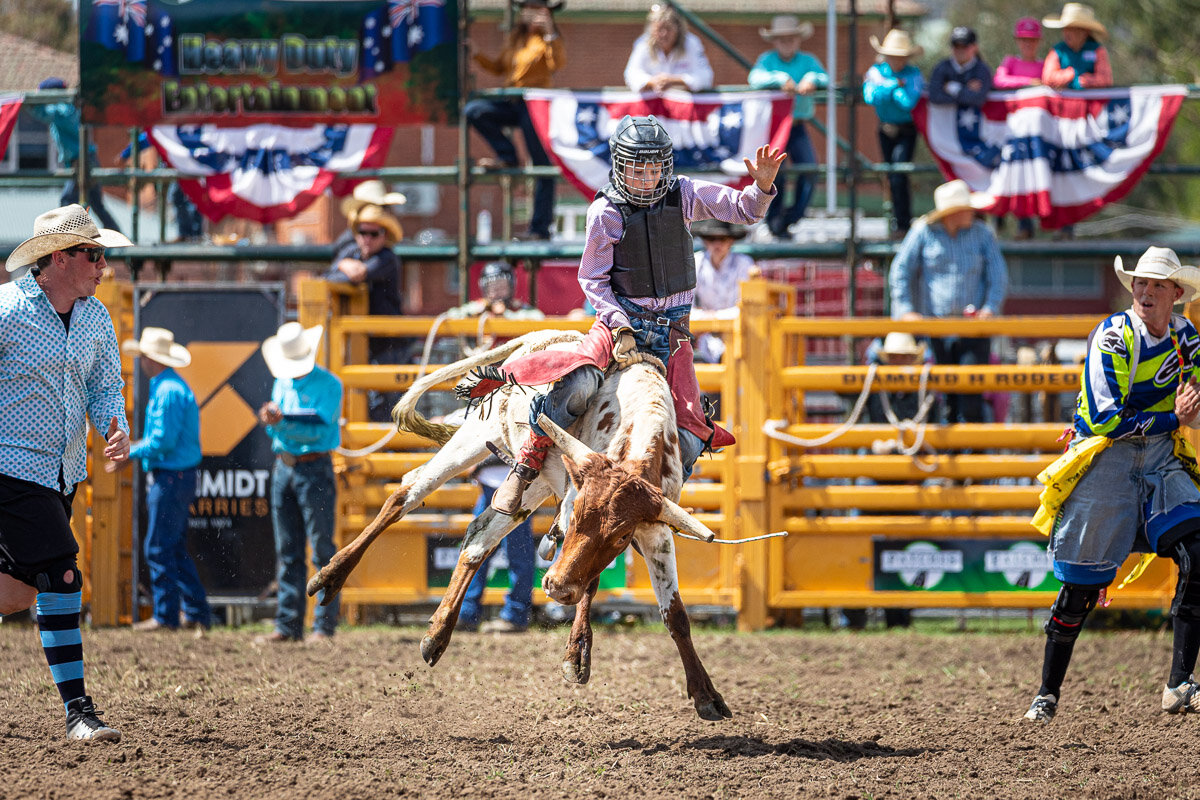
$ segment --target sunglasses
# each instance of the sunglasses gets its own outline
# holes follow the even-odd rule
[[[384,231],[380,229],[357,229],[355,232],[356,235],[368,238],[375,238],[383,235]]]
[[[74,254],[83,254],[89,263],[99,263],[105,256],[105,248],[96,248],[74,247],[66,250],[67,253]]]

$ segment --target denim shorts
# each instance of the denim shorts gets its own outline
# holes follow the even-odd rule
[[[1063,505],[1051,536],[1050,550],[1055,562],[1055,574],[1077,583],[1080,573],[1092,573],[1100,578],[1090,582],[1099,583],[1109,581],[1131,552],[1154,552],[1159,536],[1190,517],[1200,519],[1200,492],[1174,454],[1174,441],[1171,435],[1119,439],[1095,457],[1089,469]]]

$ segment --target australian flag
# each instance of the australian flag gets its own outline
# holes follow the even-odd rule
[[[981,110],[920,101],[913,116],[946,179],[961,178],[974,190],[992,196],[987,212],[1041,218],[1043,227],[1056,228],[1075,223],[1125,196],[1137,183],[1164,146],[1188,88],[1181,86],[1141,86],[1058,92],[1042,87],[992,92]]]
[[[124,51],[128,62],[144,62],[146,54],[147,0],[91,0],[92,6],[86,37],[88,41],[96,42],[109,49]]]
[[[742,187],[749,182],[743,159],[753,159],[757,148],[767,143],[784,150],[790,133],[792,102],[789,95],[779,92],[721,92],[705,93],[669,92],[661,96],[624,91],[576,92],[564,90],[526,90],[525,99],[533,125],[545,150],[567,179],[590,200],[608,182],[611,166],[608,139],[623,115],[643,116],[653,114],[667,130],[673,142],[676,170],[704,173],[704,179]]]
[[[446,0],[387,0],[387,5],[364,16],[360,34],[360,43],[363,56],[360,69],[360,80],[367,80],[387,71],[395,64],[409,62],[416,53],[426,52],[443,43],[453,41],[446,10]]]

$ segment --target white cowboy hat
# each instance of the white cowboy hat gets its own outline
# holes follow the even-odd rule
[[[1183,288],[1184,293],[1178,302],[1185,303],[1190,302],[1200,296],[1200,269],[1194,266],[1182,265],[1177,254],[1169,248],[1151,246],[1139,259],[1135,268],[1131,271],[1125,270],[1120,255],[1114,259],[1114,268],[1117,276],[1126,289],[1132,291],[1133,278],[1138,277],[1171,281]]]
[[[799,35],[803,40],[811,37],[814,31],[813,25],[807,21],[802,23],[796,15],[777,15],[772,18],[770,28],[760,28],[759,33],[762,38],[769,41],[774,38],[786,36]]]
[[[359,209],[367,205],[387,206],[394,205],[402,205],[406,203],[406,196],[398,192],[388,192],[383,181],[372,179],[358,184],[354,189],[351,195],[344,198],[340,206],[343,216],[349,218]]]
[[[311,372],[316,362],[317,348],[323,333],[323,326],[319,325],[307,329],[297,322],[288,322],[281,326],[275,336],[270,337],[263,342],[261,350],[269,370],[275,378],[299,378]]]
[[[1065,3],[1059,17],[1044,17],[1042,23],[1046,28],[1059,29],[1074,27],[1083,28],[1088,30],[1102,38],[1107,37],[1108,33],[1105,27],[1096,19],[1094,10],[1089,6],[1078,3]]]
[[[925,344],[918,343],[911,333],[893,331],[887,334],[879,351],[881,356],[885,362],[889,356],[914,356],[923,357],[925,352]]]
[[[952,213],[963,210],[981,210],[991,205],[992,197],[984,193],[972,192],[965,181],[958,179],[943,184],[936,188],[934,194],[935,209],[922,217],[927,224],[931,224]]]
[[[903,57],[919,57],[923,52],[923,48],[913,43],[908,33],[899,29],[892,29],[886,35],[882,44],[874,34],[869,37],[872,46],[880,55]]]
[[[145,357],[169,367],[176,368],[187,367],[191,362],[191,355],[187,348],[175,342],[173,333],[169,330],[157,327],[145,327],[139,340],[125,340],[120,348],[125,355]]]
[[[98,228],[86,210],[78,204],[72,204],[43,213],[35,219],[34,235],[17,246],[8,257],[5,268],[10,272],[33,263],[43,256],[79,245],[98,245],[104,248],[129,246],[133,243],[118,231]]]

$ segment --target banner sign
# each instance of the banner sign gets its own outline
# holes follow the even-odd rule
[[[202,460],[197,472],[197,489],[190,510],[188,545],[206,590],[212,594],[254,597],[265,591],[275,578],[275,549],[270,507],[271,478],[274,461],[269,438],[257,422],[256,409],[270,398],[273,381],[259,350],[262,341],[276,332],[283,319],[285,292],[282,284],[260,284],[254,287],[138,286],[135,297],[137,336],[147,326],[167,327],[192,354],[191,365],[175,370],[190,385],[199,406]],[[142,539],[146,530],[145,475],[138,464],[135,491],[139,519],[135,539],[135,563],[141,563]],[[132,416],[135,431],[141,432],[149,384],[138,371]],[[139,569],[145,582],[145,564]]]
[[[252,124],[259,122],[294,125],[369,123],[387,125],[454,120],[457,101],[457,4],[449,0],[85,0],[80,0],[80,96],[84,123],[147,127],[164,123]]]
[[[23,99],[22,95],[16,94],[0,95],[0,158],[4,157],[7,150],[8,142],[15,127]]]
[[[792,120],[792,97],[780,92],[689,93],[676,90],[654,95],[621,91],[581,92],[527,89],[525,98],[533,125],[547,154],[572,184],[589,200],[608,182],[611,165],[608,140],[619,121],[627,114],[635,116],[654,115],[669,133],[674,147],[674,171],[718,172],[727,177],[704,175],[709,180],[744,188],[750,182],[742,158],[753,160],[758,147],[768,144],[785,150]]]
[[[428,587],[433,588],[447,588],[456,565],[463,538],[435,535],[426,537]],[[505,549],[499,546],[487,567],[487,587],[507,590],[509,586],[508,567]],[[625,555],[618,557],[601,572],[599,590],[626,589]],[[534,588],[540,587],[542,579],[552,562],[544,560],[539,556],[535,556]]]
[[[904,540],[876,538],[874,542],[874,591],[901,591],[1006,592],[1057,591],[1061,584],[1054,576],[1045,540],[984,539],[980,540]]]
[[[1082,220],[1106,205],[1122,198],[1133,188],[1164,146],[1186,93],[1186,85],[1113,88],[1058,92],[1042,87],[990,93],[982,111],[950,104],[931,104],[923,97],[914,111],[914,119],[946,179],[963,178],[972,190],[992,195],[989,213],[1041,218],[1043,227],[1058,228]]]
[[[345,125],[318,125],[302,128],[265,124],[239,128],[225,128],[212,125],[161,125],[151,128],[150,139],[166,163],[180,172],[197,178],[179,180],[180,187],[204,215],[215,222],[228,215],[266,224],[295,216],[322,195],[342,172],[384,166],[393,128],[367,124]]]

